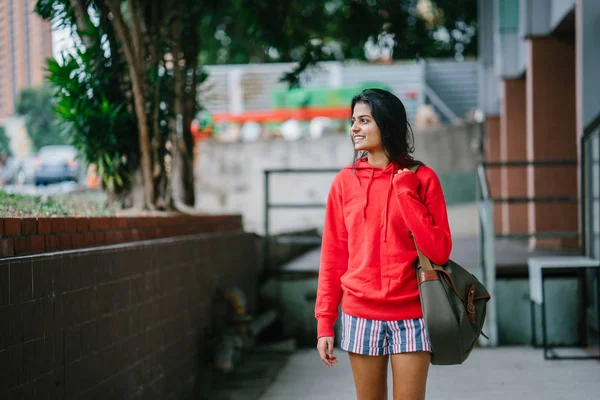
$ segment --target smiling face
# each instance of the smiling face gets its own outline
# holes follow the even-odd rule
[[[378,152],[382,150],[382,143],[380,130],[372,115],[370,105],[360,102],[355,105],[351,121],[351,132],[355,150],[360,151],[366,151],[370,153]]]

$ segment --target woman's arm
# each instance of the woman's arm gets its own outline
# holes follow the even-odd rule
[[[343,205],[341,191],[341,181],[336,177],[332,185],[328,196],[321,250],[321,260],[318,281],[318,286],[315,310],[315,314],[318,324],[318,337],[329,336],[334,336],[333,326],[338,316],[338,308],[342,298],[341,277],[347,269],[348,259],[348,240],[343,211]]]
[[[443,265],[448,261],[452,247],[452,242],[445,201],[441,185],[437,176],[429,169],[431,175],[427,177],[424,192],[424,202],[420,200],[417,190],[421,183],[415,174],[409,171],[401,172],[395,177],[393,183],[401,213],[408,228],[412,233],[420,249],[434,264]]]

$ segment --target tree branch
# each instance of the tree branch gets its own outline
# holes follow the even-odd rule
[[[132,39],[135,58],[139,61],[140,65],[143,65],[143,39],[140,26],[140,22],[143,18],[140,12],[139,3],[133,0],[127,0],[130,16],[132,32]]]
[[[120,0],[107,0],[107,5],[113,16],[113,23],[118,37],[121,42],[129,68],[132,84],[135,112],[137,117],[140,149],[141,155],[141,166],[144,183],[144,191],[146,207],[151,210],[155,209],[154,202],[154,181],[152,178],[152,161],[150,137],[146,107],[144,86],[142,69],[143,63],[139,66],[130,42],[128,40],[128,31],[120,10]]]
[[[128,28],[123,18],[120,8],[120,0],[106,0],[107,6],[113,17],[112,20],[117,36],[121,42],[125,55],[127,61],[137,70],[137,60],[134,55],[134,51],[131,44],[132,42],[130,37]]]
[[[148,29],[146,20],[145,15],[146,17],[145,7],[148,7],[148,3],[144,2],[142,6],[139,1],[140,0],[136,0],[136,2],[137,6],[140,11],[141,18],[140,16],[139,20],[140,28],[142,36],[143,37],[147,37],[148,33]],[[151,2],[149,5],[152,6],[156,6],[157,2]]]

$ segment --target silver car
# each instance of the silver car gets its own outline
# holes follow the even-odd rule
[[[52,145],[42,147],[39,151],[35,160],[36,164],[35,173],[35,181],[36,185],[43,185],[51,183],[55,183],[65,181],[71,181],[78,182],[81,172],[81,168],[80,163],[77,157],[77,151],[73,146],[65,145]]]

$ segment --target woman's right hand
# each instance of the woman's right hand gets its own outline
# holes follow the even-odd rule
[[[323,363],[330,367],[331,367],[338,362],[337,358],[333,356],[334,346],[334,337],[330,336],[331,337],[322,337],[318,339],[317,348],[319,352],[320,357]]]

